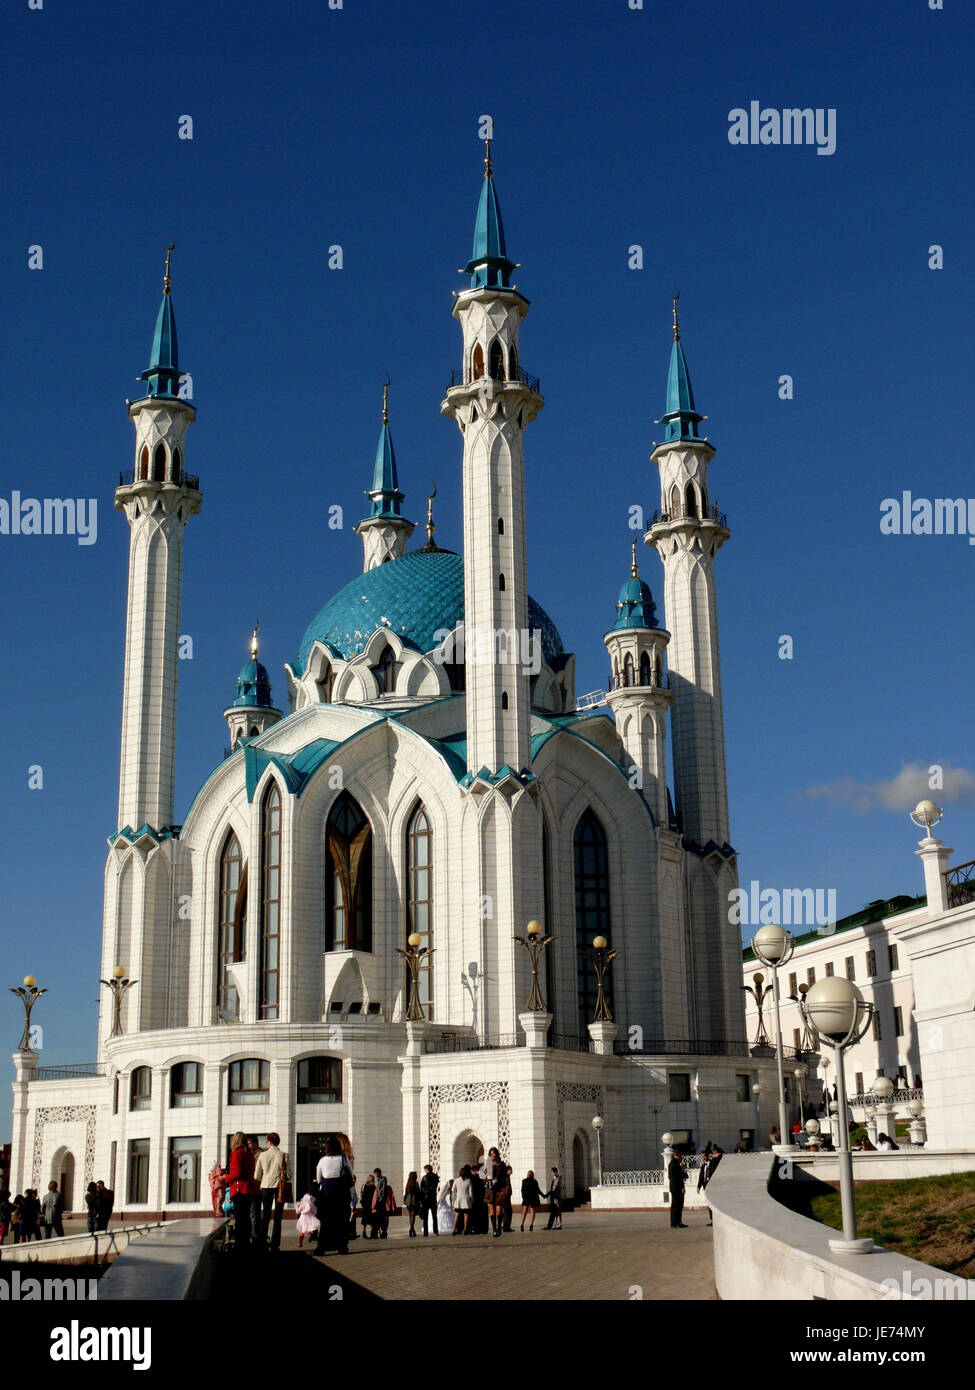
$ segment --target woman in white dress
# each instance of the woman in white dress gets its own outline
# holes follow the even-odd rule
[[[453,1194],[453,1179],[448,1178],[442,1184],[438,1192],[437,1223],[435,1234],[452,1232],[454,1221]]]

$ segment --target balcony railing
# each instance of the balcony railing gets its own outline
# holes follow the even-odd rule
[[[663,524],[675,521],[694,520],[703,520],[715,522],[727,530],[727,513],[721,512],[715,504],[700,517],[696,513],[684,509],[677,512],[667,512],[658,510],[654,512],[650,525]]]
[[[67,1080],[86,1077],[94,1077],[104,1074],[99,1071],[97,1062],[37,1067],[34,1073],[34,1079],[46,1081]]]
[[[480,382],[491,383],[495,388],[520,383],[536,394],[541,394],[539,378],[521,369],[515,376],[509,376],[505,378],[494,378],[485,374],[476,380]],[[475,384],[475,381],[466,381],[463,370],[459,369],[452,372],[445,388],[445,393],[458,386]]]
[[[130,486],[140,480],[135,468],[119,472],[119,486]],[[199,490],[199,476],[184,474],[180,485],[192,490]],[[140,479],[143,481],[152,481],[152,479]]]
[[[953,908],[970,902],[975,901],[975,859],[945,872],[949,908]]]

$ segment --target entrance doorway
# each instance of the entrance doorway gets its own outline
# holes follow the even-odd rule
[[[296,1200],[311,1189],[318,1163],[323,1154],[326,1139],[332,1138],[338,1141],[343,1153],[349,1156],[354,1170],[355,1166],[350,1142],[346,1134],[338,1132],[322,1132],[318,1133],[299,1133],[296,1137],[296,1152],[294,1160],[294,1183]]]
[[[75,1162],[73,1153],[67,1147],[57,1150],[52,1160],[51,1171],[51,1179],[58,1183],[58,1188],[63,1200],[65,1215],[73,1209],[75,1169]]]
[[[453,1164],[452,1169],[448,1176],[456,1177],[463,1166],[468,1163],[472,1168],[478,1167],[484,1158],[485,1151],[483,1143],[476,1134],[469,1130],[462,1133],[454,1143]]]
[[[576,1203],[588,1202],[590,1195],[592,1167],[589,1136],[581,1130],[574,1135],[572,1146],[573,1198]]]

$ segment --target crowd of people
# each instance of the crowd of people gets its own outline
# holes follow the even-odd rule
[[[46,1238],[63,1237],[64,1200],[57,1181],[51,1180],[43,1197],[39,1196],[37,1189],[29,1188],[12,1198],[9,1189],[0,1190],[0,1246],[10,1234],[12,1245]],[[114,1205],[114,1193],[101,1181],[89,1183],[85,1195],[88,1234],[106,1230]]]
[[[400,1208],[409,1219],[408,1237],[492,1233],[496,1238],[514,1229],[513,1171],[494,1146],[478,1163],[462,1165],[457,1176],[442,1180],[428,1162],[421,1173],[409,1172],[400,1203],[386,1175],[377,1166],[358,1184],[352,1146],[342,1135],[327,1137],[313,1179],[296,1204],[298,1246],[314,1237],[316,1256],[332,1250],[344,1255],[353,1239],[386,1240],[390,1216]],[[234,1251],[279,1250],[284,1207],[295,1200],[290,1157],[281,1150],[279,1134],[269,1133],[264,1151],[255,1136],[239,1132],[232,1137],[228,1167],[214,1162],[209,1177],[214,1214],[234,1216]],[[532,1232],[544,1203],[548,1204],[547,1230],[562,1230],[562,1175],[554,1166],[544,1191],[531,1169],[520,1184],[520,1232]]]

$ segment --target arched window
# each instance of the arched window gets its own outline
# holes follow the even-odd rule
[[[501,709],[506,710],[509,708],[508,695],[506,691],[503,691],[501,697]]]
[[[237,992],[228,969],[230,963],[244,959],[246,895],[246,867],[239,842],[234,832],[230,831],[225,839],[220,858],[217,959],[217,1010],[230,1021],[235,1021],[237,1014]]]
[[[577,825],[574,838],[577,968],[580,1036],[584,1039],[588,1036],[587,1025],[592,1020],[596,1002],[596,981],[592,964],[587,955],[595,938],[600,935],[610,939],[610,890],[606,833],[590,807],[584,812]],[[608,977],[604,989],[609,1002]]]
[[[634,672],[634,664],[632,654],[628,652],[625,656],[624,661],[624,686],[631,687],[635,685]]]
[[[474,348],[472,359],[472,380],[479,380],[484,374],[484,353],[481,344],[477,343]]]
[[[681,514],[680,497],[679,487],[675,483],[671,490],[671,497],[670,514],[673,519],[677,517]]]
[[[380,694],[394,693],[396,680],[396,659],[393,650],[387,645],[382,652],[374,671],[378,685]]]
[[[613,688],[619,688],[620,684],[620,677],[618,660],[614,658],[613,666],[612,679]]]
[[[134,1069],[131,1074],[130,1085],[130,1103],[128,1108],[132,1111],[151,1109],[151,1069],[147,1066],[142,1066]]]
[[[698,518],[698,512],[697,495],[693,484],[688,483],[686,489],[685,495],[686,507],[686,515],[691,518]]]
[[[422,939],[421,945],[433,948],[432,897],[432,829],[423,805],[418,804],[407,826],[407,934],[418,933]],[[428,1019],[433,1019],[433,974],[430,959],[426,956],[418,976],[418,994]]]
[[[489,357],[489,374],[494,380],[501,381],[505,380],[503,351],[499,342],[495,339],[490,348]]]
[[[173,453],[173,467],[172,480],[176,483],[180,483],[182,474],[181,455],[179,448],[176,448]]]
[[[250,1058],[232,1062],[228,1068],[228,1105],[247,1104],[267,1104],[269,1099],[270,1079],[270,1066],[266,1059]]]
[[[250,731],[249,737],[254,737],[258,735],[260,731],[256,725],[252,725]]]
[[[499,590],[503,592],[506,588],[506,584],[505,577],[502,572],[499,577]]]
[[[504,525],[504,521],[503,517],[498,517],[498,525],[497,527],[499,535],[503,535],[505,530]]]
[[[296,1104],[340,1103],[342,1099],[342,1061],[340,1057],[324,1056],[316,1056],[300,1060],[297,1065]]]
[[[144,445],[140,455],[139,472],[139,479],[148,480],[149,476],[149,453],[148,446]]]
[[[653,684],[652,676],[651,663],[649,653],[643,652],[640,658],[640,686],[649,686]]]
[[[326,949],[372,951],[372,846],[371,827],[360,807],[347,792],[343,792],[336,801],[329,815],[326,827]]]
[[[262,888],[260,1018],[275,1019],[279,1016],[279,963],[281,884],[281,797],[277,783],[272,783],[264,799],[262,815]]]
[[[152,480],[160,482],[165,481],[166,457],[166,451],[163,444],[159,443],[156,447],[153,455],[152,476]]]

